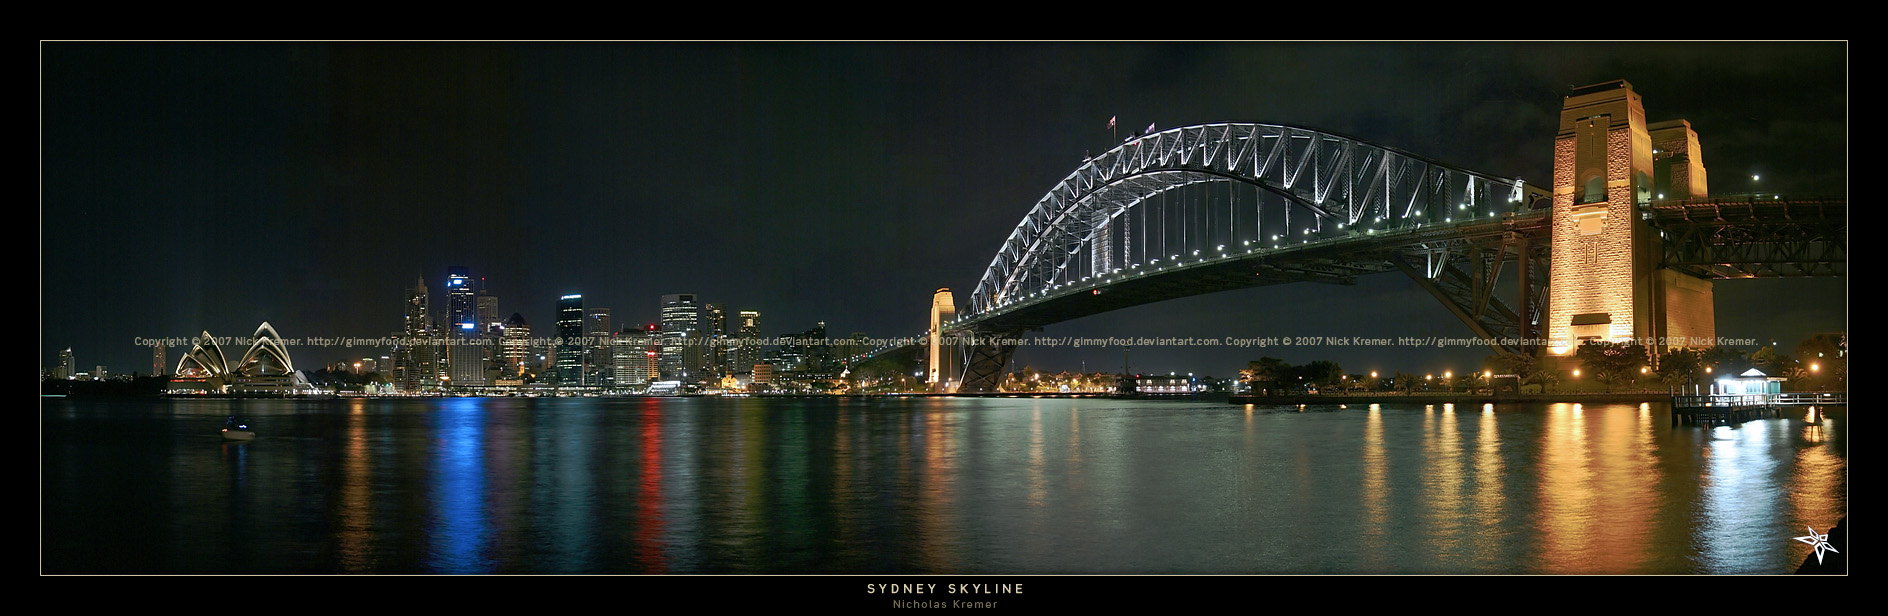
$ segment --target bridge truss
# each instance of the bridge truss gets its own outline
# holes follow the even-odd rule
[[[1333,134],[1287,126],[1259,124],[1209,124],[1171,129],[1133,139],[1084,163],[1041,198],[1007,238],[971,295],[967,318],[1037,301],[1089,281],[1106,280],[1304,245],[1526,212],[1546,195],[1516,180],[1497,178],[1434,162],[1405,152]]]
[[[1552,226],[1546,190],[1446,165],[1395,149],[1308,129],[1268,124],[1209,124],[1176,128],[1134,138],[1080,166],[1040,199],[1006,239],[956,319],[944,326],[965,348],[960,392],[994,391],[1021,335],[1049,324],[1156,301],[1239,288],[1295,282],[1353,283],[1359,275],[1402,271],[1499,353],[1527,353],[1522,340],[1540,338],[1545,315]],[[1846,200],[1838,199],[1763,200],[1744,198],[1642,203],[1639,210],[1663,238],[1663,266],[1705,278],[1842,275],[1846,268]]]

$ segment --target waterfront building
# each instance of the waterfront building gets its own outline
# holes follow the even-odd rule
[[[295,369],[286,345],[269,323],[263,322],[252,336],[253,342],[233,366],[228,362],[221,348],[206,330],[198,337],[190,352],[180,359],[168,388],[169,393],[223,393],[284,394],[307,393],[313,389],[303,373]]]

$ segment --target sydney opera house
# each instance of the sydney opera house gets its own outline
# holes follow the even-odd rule
[[[206,331],[199,336],[190,351],[181,358],[170,381],[168,391],[173,394],[240,394],[287,395],[313,392],[313,388],[302,373],[295,369],[281,338],[268,323],[264,322],[255,331],[252,344],[236,363],[230,364],[217,340]]]

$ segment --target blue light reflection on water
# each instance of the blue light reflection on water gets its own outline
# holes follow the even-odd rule
[[[439,401],[438,410],[431,415],[435,432],[433,494],[428,500],[434,503],[437,522],[428,526],[436,535],[426,564],[429,571],[443,573],[487,573],[492,567],[487,552],[491,529],[485,512],[485,480],[483,436],[486,416],[483,398],[449,398]]]

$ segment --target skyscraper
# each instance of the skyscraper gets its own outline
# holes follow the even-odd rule
[[[701,352],[700,316],[695,294],[674,294],[662,296],[661,312],[663,343],[660,360],[660,371],[662,380],[692,380],[700,376]]]
[[[557,333],[559,338],[555,347],[558,386],[567,387],[579,387],[583,385],[584,363],[584,348],[582,342],[584,327],[585,313],[581,294],[569,294],[560,297],[558,308]]]
[[[151,374],[154,376],[162,376],[166,374],[167,362],[166,347],[163,341],[157,341],[153,350],[153,369]]]
[[[430,329],[428,290],[422,279],[416,281],[416,286],[407,289],[403,333],[408,336],[418,335]]]
[[[450,363],[449,384],[455,386],[484,386],[487,360],[483,337],[478,329],[478,320],[477,290],[467,268],[461,266],[449,267],[446,286],[449,302],[449,320],[447,326],[447,336],[449,343],[446,347]]]
[[[477,329],[478,315],[476,296],[477,294],[467,268],[458,266],[448,268],[447,290],[449,315],[448,326],[454,335],[470,335]]]
[[[607,308],[591,308],[586,310],[584,333],[587,357],[585,384],[592,386],[609,386],[614,381],[612,347],[611,311]]]
[[[60,352],[59,358],[59,363],[54,375],[56,379],[73,379],[76,375],[76,362],[73,350],[69,347]]]
[[[761,313],[751,310],[743,310],[738,313],[737,330],[738,341],[734,353],[734,373],[750,373],[761,358],[761,337],[759,321]]]
[[[704,343],[708,345],[705,352],[708,376],[714,379],[732,373],[728,344],[728,317],[725,303],[710,303],[705,305],[704,317],[705,321]]]
[[[403,391],[411,392],[437,384],[437,354],[439,349],[434,345],[429,309],[428,290],[422,278],[416,281],[416,285],[406,290],[401,344],[396,345],[393,364],[394,382]]]
[[[614,384],[620,387],[641,387],[656,379],[659,372],[658,360],[660,353],[660,332],[657,325],[651,324],[640,328],[625,328],[617,334],[613,342],[614,355],[613,360]]]
[[[527,363],[534,359],[532,350],[529,345],[530,329],[528,325],[520,314],[515,313],[501,325],[501,374],[508,378],[514,378],[526,371]]]
[[[480,279],[476,297],[477,315],[477,331],[482,334],[496,333],[502,318],[498,313],[498,302],[495,295],[491,295],[484,286],[484,280]]]

